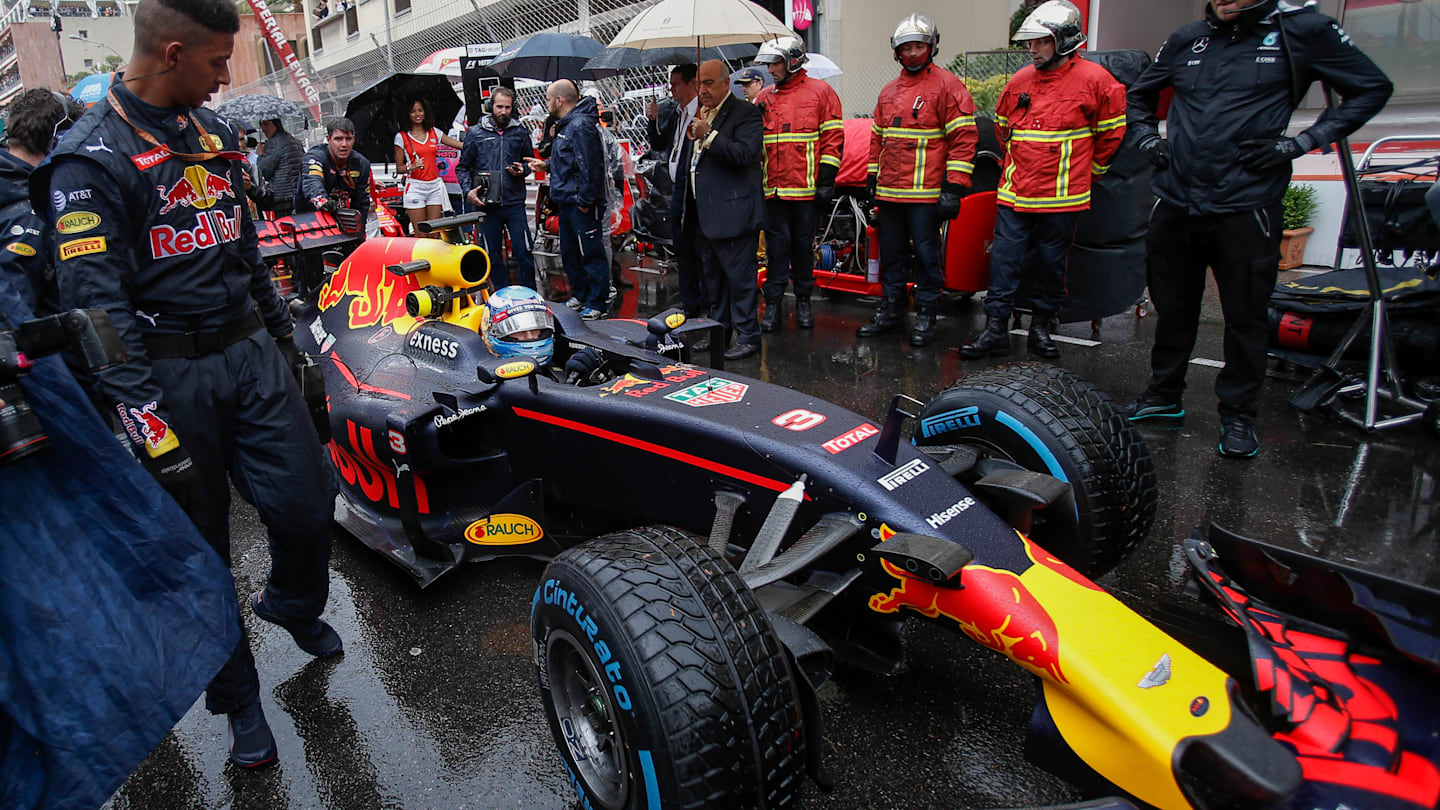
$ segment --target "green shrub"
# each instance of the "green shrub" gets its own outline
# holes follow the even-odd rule
[[[1301,184],[1291,184],[1287,189],[1283,198],[1283,229],[1288,230],[1296,230],[1308,226],[1312,220],[1318,204],[1316,197],[1316,190],[1313,186]]]
[[[970,79],[963,80],[974,101],[976,110],[980,112],[994,112],[999,97],[1011,75],[997,75],[982,80]]]

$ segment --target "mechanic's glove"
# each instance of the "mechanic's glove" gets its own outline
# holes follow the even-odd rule
[[[838,170],[835,166],[827,164],[821,164],[818,169],[815,196],[815,200],[822,208],[829,209],[835,196],[835,187]]]
[[[1167,169],[1170,163],[1170,148],[1167,140],[1158,136],[1153,136],[1147,140],[1139,144],[1137,148],[1150,162],[1157,171],[1163,171]]]
[[[941,221],[948,221],[954,219],[960,211],[963,198],[968,194],[969,188],[959,184],[947,182],[942,183],[942,188],[937,207],[937,212]]]
[[[1271,139],[1254,139],[1242,141],[1238,144],[1240,151],[1239,162],[1251,171],[1262,172],[1285,165],[1314,148],[1314,143],[1308,133],[1302,133],[1295,138],[1284,136]]]
[[[878,184],[878,176],[873,173],[867,174],[866,187],[870,200],[874,201],[876,196]]]
[[[602,359],[600,352],[593,347],[585,346],[573,353],[566,363],[565,367],[567,384],[583,384],[589,381],[594,373],[599,369]]]
[[[190,455],[184,448],[179,446],[154,459],[145,459],[142,452],[142,464],[188,515],[201,506],[203,483],[198,469],[194,464]]]
[[[302,370],[308,363],[306,356],[300,351],[294,341],[293,336],[288,335],[275,341],[285,359],[287,367],[294,373],[298,382]]]

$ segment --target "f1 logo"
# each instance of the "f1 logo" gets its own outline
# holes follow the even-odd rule
[[[797,432],[806,431],[826,421],[826,416],[804,409],[794,409],[778,416],[772,420],[772,424]]]

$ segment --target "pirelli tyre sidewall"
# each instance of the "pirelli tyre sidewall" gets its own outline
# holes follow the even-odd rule
[[[565,551],[548,564],[532,604],[531,628],[541,697],[557,748],[581,808],[707,807],[752,808],[789,806],[796,798],[806,765],[800,705],[786,654],[753,594],[728,564],[685,533],[669,528],[642,528],[601,537]]]
[[[997,367],[970,374],[929,400],[916,421],[913,436],[916,445],[964,445],[990,457],[1009,460],[1027,469],[1045,473],[1070,483],[1074,494],[1074,515],[1057,515],[1047,521],[1040,515],[1032,538],[1086,576],[1096,577],[1112,569],[1148,534],[1156,509],[1156,480],[1148,450],[1135,428],[1116,413],[1109,399],[1095,387],[1069,371],[1042,364],[1024,363]],[[971,483],[962,473],[961,482]]]

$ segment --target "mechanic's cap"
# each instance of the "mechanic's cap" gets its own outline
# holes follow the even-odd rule
[[[750,67],[743,70],[737,80],[738,83],[745,84],[752,82],[764,82],[764,77],[759,68]]]

